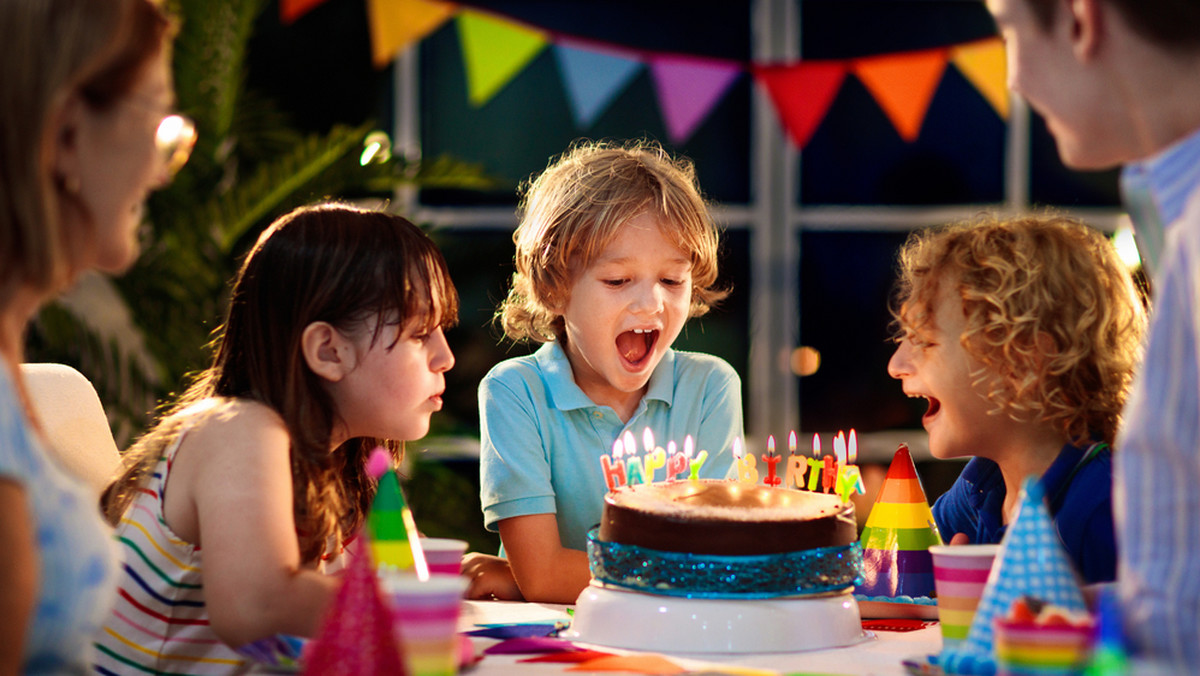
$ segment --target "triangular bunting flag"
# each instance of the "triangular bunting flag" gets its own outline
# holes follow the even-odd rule
[[[487,102],[538,55],[547,44],[546,34],[523,25],[464,9],[458,16],[456,21],[465,63],[468,88],[468,98],[473,105],[481,106]]]
[[[352,544],[346,569],[342,576],[342,584],[322,623],[320,630],[303,655],[304,674],[327,676],[408,676],[407,666],[401,656],[401,647],[393,628],[393,613],[381,596],[368,548],[360,544],[356,547]],[[367,537],[361,533],[355,541],[359,543]]]
[[[766,88],[783,125],[796,147],[801,150],[807,143],[824,117],[842,84],[847,70],[844,61],[809,61],[787,66],[767,66],[755,69],[754,74],[758,81]]]
[[[453,2],[442,2],[434,0],[368,0],[368,14],[373,60],[375,67],[382,67],[388,64],[396,54],[410,44],[423,38],[443,24],[459,9]]]
[[[561,40],[556,43],[554,51],[566,89],[576,125],[582,128],[589,127],[636,75],[643,64],[637,60],[613,51],[605,50]]]
[[[968,43],[951,48],[950,59],[961,73],[970,81],[1002,118],[1007,119],[1009,112],[1009,95],[1006,83],[1006,70],[1005,47],[1000,37],[987,39]]]
[[[895,453],[879,494],[865,524],[861,539],[863,551],[863,582],[854,591],[869,597],[886,596],[930,597],[934,589],[933,564],[928,547],[942,543],[907,444],[901,444]]]
[[[947,50],[938,49],[892,54],[852,60],[852,68],[855,74],[866,86],[904,140],[910,142],[916,140],[931,101],[943,74],[948,59]]]
[[[289,24],[293,22],[301,16],[322,3],[326,0],[280,0],[279,4],[280,18],[284,24]]]
[[[670,140],[677,145],[685,142],[691,135],[742,72],[742,67],[738,63],[674,56],[661,56],[650,59],[650,67],[654,78],[658,100]]]
[[[937,661],[950,674],[984,674],[994,672],[994,622],[1008,613],[1014,601],[1027,595],[1074,613],[1087,613],[1079,581],[1060,540],[1044,500],[1044,490],[1039,480],[1030,476],[1024,482],[1017,516],[1006,532],[966,639],[962,644],[942,651]]]

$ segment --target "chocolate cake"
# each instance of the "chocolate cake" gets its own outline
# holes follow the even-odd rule
[[[729,556],[750,556],[793,552],[825,547],[845,546],[857,542],[857,530],[853,503],[844,503],[835,495],[719,480],[692,480],[627,486],[606,494],[598,537],[600,541],[626,544],[660,551]]]

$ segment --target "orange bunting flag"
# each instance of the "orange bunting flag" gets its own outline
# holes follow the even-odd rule
[[[301,16],[322,3],[326,0],[280,0],[279,4],[280,18],[284,24],[288,24],[292,23]]]
[[[842,61],[808,61],[792,65],[768,66],[759,67],[754,70],[754,76],[766,89],[785,129],[798,149],[803,149],[825,116],[844,80],[847,70],[846,63]]]
[[[950,59],[967,80],[975,87],[1003,119],[1007,119],[1009,112],[1009,95],[1006,82],[1005,46],[1000,38],[990,38],[952,47],[950,51]]]
[[[367,0],[373,61],[377,69],[385,66],[402,50],[414,42],[421,40],[451,18],[458,10],[458,4],[433,0]]]
[[[946,48],[884,55],[852,60],[852,68],[855,74],[871,93],[900,135],[907,142],[916,141],[928,109],[946,67],[948,56]]]

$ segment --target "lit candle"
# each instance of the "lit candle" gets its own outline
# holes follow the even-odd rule
[[[855,464],[857,457],[857,443],[855,430],[851,428],[848,445],[846,463],[838,477],[838,492],[844,502],[848,500],[851,490],[861,495],[866,491],[859,468]]]
[[[644,431],[643,437],[644,441],[646,456],[644,462],[647,483],[653,483],[655,471],[659,468],[665,467],[666,461],[666,451],[661,447],[655,446],[654,435],[648,426]]]
[[[625,464],[626,468],[627,484],[631,486],[638,484],[645,483],[645,477],[641,458],[637,456],[637,451],[636,442],[631,432],[626,430],[622,436],[626,454],[629,456]]]
[[[763,461],[767,463],[768,471],[768,475],[764,481],[768,486],[775,487],[782,483],[782,479],[776,474],[776,466],[780,459],[775,452],[775,441],[773,435],[769,435],[767,445],[767,454],[762,456]]]
[[[821,471],[824,463],[820,458],[821,447],[818,434],[814,434],[813,438],[812,453],[814,457],[807,460],[808,466],[808,490],[813,491],[817,490],[821,475]]]
[[[672,440],[668,442],[666,453],[667,457],[666,476],[667,481],[673,481],[677,480],[679,474],[687,472],[688,468],[688,458],[684,453],[677,450],[677,444]]]
[[[737,468],[738,479],[740,483],[750,484],[754,484],[758,482],[758,471],[756,465],[756,457],[751,453],[746,453],[743,448],[743,443],[741,437],[734,438],[732,452]]]
[[[699,479],[698,474],[708,455],[707,451],[702,449],[693,459],[693,440],[691,435],[685,435],[684,448],[684,456],[688,459],[689,467],[689,479],[695,481]]]
[[[621,458],[623,454],[623,442],[618,438],[614,443],[611,455],[607,454],[602,455],[600,459],[605,480],[608,490],[612,491],[625,484],[625,466],[624,462]]]
[[[804,487],[803,478],[807,464],[804,458],[796,456],[797,444],[797,436],[794,430],[789,433],[788,445],[789,449],[788,462],[786,468],[784,487],[801,489]]]

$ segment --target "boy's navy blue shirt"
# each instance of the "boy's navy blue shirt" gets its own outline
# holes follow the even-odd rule
[[[1086,583],[1107,582],[1115,579],[1116,549],[1112,510],[1112,451],[1105,445],[1092,457],[1081,464],[1091,446],[1080,447],[1068,443],[1041,478],[1050,511],[1060,538],[1076,569]],[[942,536],[947,540],[957,533],[967,533],[972,543],[999,543],[1007,529],[1002,519],[1002,508],[1007,492],[999,467],[992,461],[977,457],[969,462],[951,488],[934,503],[932,511]]]

